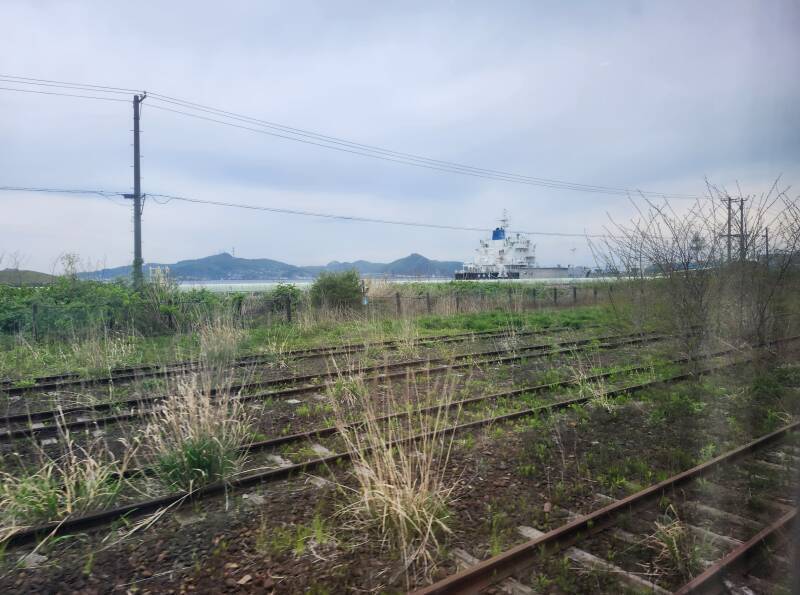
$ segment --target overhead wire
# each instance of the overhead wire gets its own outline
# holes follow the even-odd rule
[[[401,152],[339,138],[244,115],[154,92],[148,92],[152,107],[177,114],[276,137],[366,157],[455,174],[562,190],[633,197],[690,200],[709,197],[683,194],[674,194],[610,186],[593,185],[510,173],[504,171],[478,167]],[[21,77],[0,74],[0,80],[30,85],[58,86],[62,88],[73,88],[77,90],[117,93],[140,92],[133,89],[27,77]],[[227,120],[211,118],[183,110],[191,110],[214,115]],[[184,108],[180,110],[156,104],[151,101],[164,103]],[[259,127],[243,126],[226,120],[242,122]],[[31,90],[5,88],[12,91],[35,92]],[[39,93],[57,95],[59,93],[39,91]],[[89,99],[104,99],[92,96],[84,96]],[[62,94],[70,97],[79,95]]]
[[[47,193],[70,194],[81,194],[107,196],[124,196],[128,193],[121,192],[93,189],[73,189],[55,188],[33,187],[11,186],[0,186],[0,191],[15,191],[24,192]]]
[[[396,151],[334,137],[247,116],[171,97],[150,91],[149,96],[156,100],[208,113],[216,114],[240,121],[251,123],[304,137],[312,138],[340,145],[421,162],[454,168],[467,171],[502,176],[510,181],[524,181],[551,185],[573,190],[596,192],[611,192],[621,194],[637,193],[667,198],[672,197],[694,199],[699,197],[692,195],[674,194],[617,187],[592,185],[545,178],[540,178],[511,173],[503,171],[483,168]]]
[[[157,193],[147,193],[143,196],[152,198],[154,202],[162,206],[174,200],[187,203],[200,204],[301,216],[359,222],[394,225],[400,226],[476,232],[488,232],[490,228],[441,224],[368,217],[264,206],[196,198],[192,197]],[[107,198],[118,196],[129,196],[129,193],[103,190],[50,188],[13,186],[0,186],[0,191],[16,191],[38,193],[52,193],[98,195]],[[526,235],[541,236],[585,238],[603,238],[607,235],[597,234],[519,230],[509,231]]]
[[[103,90],[128,93],[137,93],[141,91],[135,89],[89,84],[37,78],[27,77],[21,77],[13,75],[0,74],[0,78],[13,79],[28,84],[52,84],[65,85],[78,88],[84,88],[88,90]]]
[[[313,217],[351,221],[394,225],[464,231],[486,232],[492,230],[489,228],[461,226],[442,224],[428,223],[368,217],[325,213],[283,208],[211,200],[182,196],[153,193],[148,193],[148,196],[162,198],[168,202],[174,200],[199,204],[203,204],[252,210]],[[608,237],[601,234],[574,233],[519,230],[511,230],[510,231],[526,235],[562,237],[597,238]]]
[[[23,89],[4,87],[0,87],[0,90],[47,95],[99,100],[117,102],[123,102],[127,103],[128,99],[115,98],[111,97],[93,96],[75,94],[71,94],[58,92],[37,90],[33,89]]]

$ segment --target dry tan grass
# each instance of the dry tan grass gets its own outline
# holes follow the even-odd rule
[[[239,352],[239,345],[245,334],[241,327],[230,313],[220,312],[210,317],[200,318],[196,323],[195,330],[199,340],[199,360],[204,372],[211,375],[213,379],[224,380],[226,376],[230,376],[229,371],[235,362]]]
[[[676,575],[684,581],[690,580],[702,567],[699,552],[699,548],[686,524],[680,520],[674,507],[670,505],[661,520],[655,522],[655,532],[647,538],[646,543],[657,552],[654,561],[656,574]]]
[[[34,524],[50,521],[61,520],[72,515],[102,508],[113,503],[125,484],[124,472],[135,453],[135,448],[127,449],[122,459],[115,457],[104,440],[97,438],[82,446],[77,443],[67,431],[62,431],[58,438],[62,453],[54,457],[40,448],[37,452],[38,464],[34,470],[16,470],[12,473],[0,471],[0,541],[18,530]]]
[[[400,554],[407,585],[411,584],[417,575],[430,576],[435,568],[442,537],[449,533],[448,511],[457,483],[447,481],[453,437],[446,429],[457,421],[458,413],[449,410],[454,392],[449,383],[428,389],[438,391],[442,407],[432,414],[422,414],[422,400],[398,396],[390,392],[382,404],[373,398],[363,381],[351,377],[340,381],[331,393],[337,428],[352,456],[356,488],[345,487],[353,496],[339,512],[358,530],[377,537],[381,544]],[[381,419],[386,413],[404,411],[406,416],[388,422]],[[357,410],[363,422],[354,426],[348,413]]]
[[[244,462],[243,448],[251,438],[252,415],[231,388],[234,381],[234,368],[241,331],[228,317],[219,316],[202,322],[197,327],[200,343],[199,369],[193,373],[178,377],[168,397],[151,412],[142,438],[145,461],[154,468],[159,479],[168,486],[190,491],[200,485],[225,479],[238,471]]]
[[[245,456],[241,447],[246,446],[251,436],[252,417],[244,404],[225,388],[212,393],[210,375],[201,372],[180,377],[172,393],[151,412],[142,439],[145,461],[153,466],[159,479],[169,487],[175,487],[189,491],[203,484],[225,479],[236,473],[242,466]]]

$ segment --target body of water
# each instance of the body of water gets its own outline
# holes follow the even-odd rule
[[[314,280],[209,280],[207,281],[183,281],[179,283],[180,288],[185,290],[198,289],[205,289],[216,292],[260,292],[272,290],[280,284],[290,284],[302,289],[308,288]],[[577,284],[596,281],[610,281],[614,278],[596,277],[582,278],[525,279],[500,280],[507,283],[541,284],[545,285],[566,284]],[[449,278],[397,278],[389,279],[379,278],[371,281],[385,283],[403,284],[410,283],[446,283],[453,280]],[[475,280],[468,283],[494,283],[498,280]],[[369,284],[371,279],[366,279]]]

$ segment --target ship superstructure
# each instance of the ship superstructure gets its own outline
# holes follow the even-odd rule
[[[456,280],[503,279],[536,279],[576,277],[588,276],[588,270],[584,267],[537,267],[535,253],[536,246],[526,237],[518,233],[508,232],[509,219],[505,210],[499,226],[494,229],[490,239],[481,239],[472,263],[464,263],[463,268],[455,273]]]
[[[470,279],[523,278],[528,276],[526,272],[536,268],[535,245],[527,238],[518,233],[512,234],[507,231],[509,222],[507,214],[504,212],[500,225],[492,231],[491,239],[481,239],[472,263],[466,263],[460,272],[456,272],[456,279]]]

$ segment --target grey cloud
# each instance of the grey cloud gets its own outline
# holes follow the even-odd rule
[[[800,16],[796,3],[708,2],[461,3],[277,2],[143,2],[128,6],[109,2],[33,3],[10,0],[0,5],[0,19],[15,25],[0,42],[0,71],[11,74],[142,88],[363,142],[484,167],[588,183],[691,193],[702,193],[704,175],[726,185],[738,180],[758,191],[780,172],[789,183],[797,178],[800,147],[798,113],[800,58],[796,37]],[[489,227],[506,206],[519,228],[577,232],[602,230],[608,212],[621,219],[634,212],[626,200],[444,174],[332,152],[160,112],[145,105],[143,118],[144,190],[285,207]],[[149,204],[145,216],[145,258],[162,261],[199,256],[235,245],[239,253],[310,265],[333,259],[392,259],[416,250],[435,258],[468,259],[477,240],[474,234],[361,225],[175,204]],[[130,106],[0,92],[0,179],[7,184],[126,189],[130,188]],[[125,208],[95,199],[2,195],[0,252],[23,251],[30,266],[47,271],[54,256],[68,249],[115,266],[130,259],[130,216]],[[589,253],[582,241],[537,239],[541,262],[565,264],[575,246],[577,259],[587,263]]]

